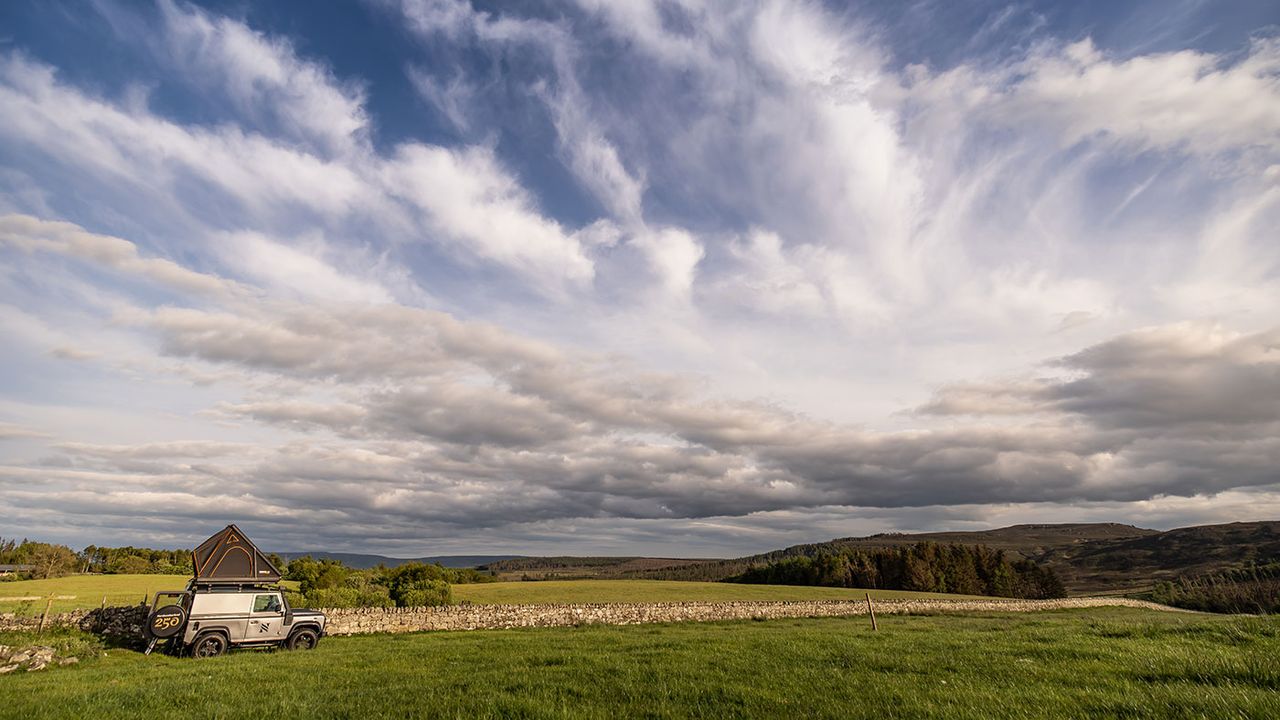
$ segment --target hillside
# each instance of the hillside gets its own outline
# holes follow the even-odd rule
[[[1113,523],[1071,524],[1025,524],[990,530],[922,533],[888,533],[862,537],[839,538],[827,542],[798,545],[766,553],[725,560],[677,560],[654,558],[523,558],[492,563],[487,566],[505,577],[552,577],[639,578],[673,580],[719,580],[741,574],[749,567],[795,556],[857,548],[890,547],[925,541],[987,546],[1052,567],[1073,594],[1148,588],[1155,581],[1183,574],[1197,574],[1251,563],[1280,560],[1280,521],[1265,521],[1192,527],[1160,531]]]
[[[394,567],[410,562],[418,562],[441,565],[448,568],[471,568],[517,557],[513,555],[454,555],[411,558],[397,558],[373,554],[367,554],[320,551],[294,551],[277,553],[288,562],[299,557],[309,556],[316,559],[328,559],[337,560],[350,567],[360,569],[367,569],[382,565],[389,567]]]
[[[1265,521],[1181,528],[1137,537],[1090,541],[1075,546],[1065,545],[1046,548],[1037,556],[1031,556],[1053,567],[1071,590],[1082,591],[1147,587],[1154,581],[1182,575],[1196,575],[1256,562],[1261,563],[1280,561],[1280,522]]]

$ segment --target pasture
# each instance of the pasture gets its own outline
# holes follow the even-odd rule
[[[452,585],[454,601],[481,604],[524,604],[775,600],[815,600],[862,599],[866,591],[837,588],[755,585],[705,582],[641,580],[568,580],[564,581],[508,582]],[[105,595],[107,605],[133,605],[158,590],[178,590],[184,588],[190,577],[174,575],[79,575],[47,580],[0,582],[0,597],[31,597],[46,598],[50,595],[75,595],[74,599],[53,600],[52,612],[61,612],[77,608],[99,607]],[[880,600],[927,598],[961,599],[974,597],[888,590],[870,590],[873,599]],[[46,600],[0,602],[0,611],[32,615],[43,611]],[[285,586],[297,586],[286,580]]]
[[[72,609],[97,607],[105,601],[106,605],[130,605],[139,603],[144,597],[149,601],[154,592],[162,590],[182,590],[191,578],[185,575],[150,575],[74,575],[55,579],[0,582],[0,598],[36,597],[40,600],[0,600],[0,612],[15,612],[26,615],[37,614],[44,610],[48,595],[74,596],[74,599],[54,599],[51,612],[64,612]]]
[[[892,590],[861,590],[836,588],[683,581],[590,579],[586,580],[555,580],[528,582],[505,582],[452,585],[454,600],[483,604],[619,603],[630,602],[732,601],[861,600],[869,592],[874,600],[928,599],[973,599],[978,596],[939,594]]]
[[[614,627],[609,626],[328,638],[313,652],[239,652],[223,658],[197,661],[112,649],[75,667],[0,677],[0,716],[17,718],[118,717],[516,717],[527,718],[698,717],[1053,718],[1082,717],[1280,717],[1280,621],[1274,618],[1174,614],[1131,609],[1093,609],[1041,613],[886,617],[874,632],[863,618],[786,620]]]

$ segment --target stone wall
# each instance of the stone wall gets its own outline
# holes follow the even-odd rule
[[[75,610],[64,613],[50,614],[45,623],[45,628],[76,628],[102,636],[114,644],[130,645],[140,643],[149,608],[142,605],[129,606],[117,606],[88,610]],[[0,631],[36,631],[40,625],[40,617],[19,616],[11,613],[0,614]]]
[[[456,605],[447,607],[330,609],[324,610],[329,619],[327,634],[334,635],[431,631],[573,626],[589,624],[625,625],[651,623],[814,617],[838,617],[866,615],[866,600],[831,601],[718,602],[515,605]],[[933,600],[875,601],[876,614],[931,614],[951,612],[1016,612],[1109,606],[1134,607],[1170,611],[1174,608],[1126,598],[1074,598],[1055,600]],[[78,611],[50,615],[45,627],[74,627],[103,635],[115,643],[140,643],[147,610],[143,605]],[[40,619],[0,613],[0,630],[36,630]]]
[[[814,617],[841,617],[867,614],[866,601],[708,602],[611,604],[493,605],[459,605],[431,608],[385,608],[329,609],[324,611],[329,618],[327,633],[333,635],[412,632],[434,630],[461,630],[571,626],[590,624],[624,625],[650,623]],[[1108,606],[1140,607],[1167,611],[1173,608],[1147,602],[1123,598],[1072,598],[1057,600],[919,600],[874,602],[876,614],[930,614],[950,612],[1015,612]]]

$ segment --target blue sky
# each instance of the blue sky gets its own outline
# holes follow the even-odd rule
[[[0,451],[0,533],[65,541],[182,546],[233,520],[270,546],[411,554],[481,552],[732,555],[842,535],[1052,521],[1122,521],[1152,527],[1277,517],[1280,505],[1280,119],[1280,11],[1270,2],[1004,3],[630,2],[469,3],[459,0],[194,4],[165,2],[5,3],[0,15]]]

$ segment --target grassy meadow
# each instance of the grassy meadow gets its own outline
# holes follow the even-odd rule
[[[452,585],[454,600],[483,604],[617,603],[632,602],[816,600],[862,599],[868,591],[875,600],[931,598],[936,599],[971,599],[977,596],[953,595],[892,590],[858,590],[842,588],[766,585],[686,581],[589,579],[585,580],[555,580],[526,582],[522,581]]]
[[[74,596],[74,599],[54,599],[51,610],[55,613],[80,608],[98,607],[106,597],[106,605],[126,605],[137,604],[145,597],[149,603],[154,592],[162,590],[182,590],[190,579],[187,575],[148,575],[74,575],[55,579],[0,582],[0,612],[15,612],[26,615],[42,613],[47,600],[29,601],[3,600],[7,598],[35,596],[44,599],[51,595]]]
[[[478,604],[520,604],[773,600],[862,599],[866,591],[837,588],[755,585],[703,582],[643,580],[568,580],[564,581],[510,582],[453,585],[454,602],[470,602]],[[51,595],[73,595],[75,599],[54,599],[53,612],[100,606],[105,595],[107,605],[135,604],[159,590],[181,590],[190,577],[174,575],[78,575],[47,580],[0,582],[0,598],[31,596],[45,598]],[[943,598],[960,599],[973,597],[888,590],[870,590],[873,599]],[[35,601],[0,601],[0,612],[17,612],[26,616],[43,612],[46,600]]]
[[[0,677],[0,716],[19,718],[359,717],[558,718],[668,717],[993,718],[1183,717],[1259,718],[1280,716],[1280,619],[1176,614],[1119,608],[1003,615],[887,616],[873,632],[864,618],[785,620],[613,627],[609,626],[326,638],[314,652],[238,652],[222,658],[198,661],[112,649],[75,667]]]

